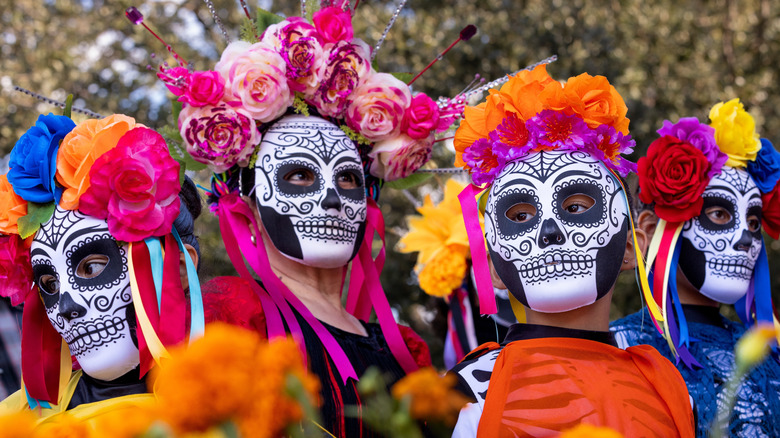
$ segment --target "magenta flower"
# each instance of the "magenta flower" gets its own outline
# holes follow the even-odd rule
[[[531,140],[531,134],[527,128],[526,123],[515,114],[511,112],[495,130],[490,133],[490,139],[492,142],[493,153],[501,157],[506,162],[525,156],[535,145]]]
[[[318,32],[322,36],[324,43],[335,43],[341,41],[350,41],[353,37],[353,31],[350,11],[346,11],[336,7],[324,7],[314,14],[312,20]]]
[[[175,96],[182,96],[187,89],[190,72],[186,67],[180,67],[168,68],[160,67],[160,70],[157,74],[158,77]]]
[[[561,112],[550,110],[543,110],[527,121],[526,126],[531,134],[532,141],[537,144],[535,150],[572,150],[583,149],[586,143],[592,141],[593,131],[589,129],[587,124],[578,115],[567,115]]]
[[[328,59],[322,65],[318,74],[320,84],[313,96],[309,99],[310,103],[318,109],[321,115],[328,117],[343,118],[347,105],[347,99],[360,84],[361,78],[368,74],[371,69],[369,58],[370,50],[367,44],[359,40],[351,42],[341,41],[333,45],[328,44],[324,47],[328,53]]]
[[[711,165],[710,170],[706,173],[709,179],[720,173],[723,166],[728,159],[728,155],[724,154],[717,145],[715,137],[715,129],[708,125],[701,123],[696,117],[686,117],[681,119],[675,124],[668,120],[664,121],[662,127],[656,132],[661,136],[669,135],[689,144],[702,151]]]
[[[262,41],[278,49],[287,66],[286,73],[290,90],[304,93],[307,98],[313,95],[319,84],[318,72],[326,59],[322,39],[315,28],[307,21],[300,17],[291,17],[283,22],[270,26],[263,35]]]
[[[439,118],[439,109],[435,102],[429,97],[423,93],[419,93],[413,97],[409,106],[404,115],[401,127],[401,131],[410,137],[416,139],[422,139],[428,137],[433,130],[438,126]]]
[[[30,258],[30,249],[24,244],[24,240],[17,234],[12,234],[8,235],[0,235],[0,296],[9,298],[12,306],[16,306],[24,302],[28,293],[31,291],[33,283],[33,276]]]
[[[493,144],[489,139],[481,138],[465,149],[463,159],[471,170],[472,172],[471,176],[474,183],[480,185],[487,183],[491,183],[498,175],[506,163],[505,158],[494,153],[493,148]]]
[[[178,195],[180,190],[179,175],[179,164],[170,155],[165,141],[161,135],[147,127],[136,127],[121,137],[116,147],[108,151],[96,160],[90,171],[90,186],[80,199],[79,208],[82,213],[107,221],[110,233],[119,241],[134,242],[153,236],[162,236],[168,234],[180,211],[180,201]]]
[[[179,128],[181,135],[185,142],[187,151],[196,161],[206,164],[216,173],[222,173],[236,164],[246,165],[256,145],[260,144],[261,136],[257,129],[254,121],[246,111],[240,108],[234,108],[223,103],[219,106],[193,107],[185,107],[179,115]]]
[[[630,135],[626,135],[616,130],[610,125],[600,125],[593,131],[594,135],[591,142],[585,145],[583,149],[593,157],[603,162],[610,168],[614,170],[624,177],[629,173],[636,171],[636,164],[629,161],[622,157],[621,154],[631,154],[636,144]]]
[[[349,96],[346,117],[347,125],[358,132],[371,141],[387,140],[398,135],[401,129],[401,125],[406,109],[410,106],[411,94],[407,85],[390,74],[386,73],[374,73],[369,75],[359,87]]]
[[[434,139],[433,135],[420,139],[416,139],[403,134],[387,140],[376,142],[368,156],[373,159],[370,169],[371,174],[386,181],[391,181],[409,176],[430,160]]]
[[[179,99],[179,101],[191,106],[200,107],[207,105],[217,105],[224,95],[225,89],[225,80],[217,71],[197,71],[190,74],[185,92]]]

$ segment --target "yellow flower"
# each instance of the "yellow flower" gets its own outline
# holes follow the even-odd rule
[[[452,291],[460,286],[466,273],[467,267],[466,259],[468,250],[460,246],[453,245],[441,248],[436,254],[420,271],[418,276],[419,284],[422,290],[430,295],[440,297],[446,297],[450,295]]]
[[[735,349],[735,359],[738,370],[746,371],[762,362],[769,353],[771,346],[777,342],[778,333],[775,327],[770,323],[759,323],[742,336],[738,342]]]
[[[420,276],[420,286],[426,293],[436,296],[446,296],[461,283],[465,274],[466,259],[470,256],[468,238],[460,204],[457,197],[466,185],[450,178],[445,185],[444,198],[439,204],[434,206],[430,196],[426,196],[422,207],[416,209],[422,216],[410,216],[409,221],[410,230],[399,242],[398,250],[405,253],[418,252],[416,269]],[[434,281],[444,282],[437,286]]]
[[[714,128],[716,142],[721,151],[730,157],[724,165],[737,168],[745,168],[748,162],[756,159],[757,154],[761,147],[759,136],[755,130],[755,122],[753,118],[744,108],[740,100],[736,98],[726,102],[721,102],[715,105],[710,111],[710,126]]]
[[[135,438],[143,435],[158,418],[157,410],[150,406],[136,406],[126,409],[121,409],[108,412],[95,418],[94,426],[97,436],[117,438]]]
[[[2,431],[2,436],[6,438],[27,438],[33,435],[33,431],[36,424],[37,418],[30,410],[24,410],[19,412],[4,416],[0,416],[0,431]]]
[[[575,427],[562,432],[559,438],[623,438],[622,434],[609,427],[600,427],[583,423]]]
[[[84,422],[77,420],[67,413],[63,413],[48,418],[36,428],[35,433],[31,436],[34,438],[86,438],[94,436],[89,426]]]
[[[400,400],[406,397],[411,399],[410,413],[413,418],[421,420],[437,420],[449,425],[454,425],[460,410],[469,401],[466,397],[454,388],[456,381],[456,377],[450,373],[442,377],[431,367],[426,367],[407,375],[396,383],[391,389],[392,395],[395,399]]]

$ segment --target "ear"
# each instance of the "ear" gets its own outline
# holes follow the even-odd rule
[[[182,288],[186,290],[189,284],[185,258],[185,254],[180,252],[180,277]],[[184,247],[192,261],[195,267],[197,268],[199,259],[196,249],[192,245],[184,243]]]
[[[639,213],[636,223],[637,230],[642,229],[646,235],[646,241],[649,242],[653,236],[657,226],[658,218],[655,213],[651,210],[644,210]]]
[[[631,232],[629,229],[627,236],[626,247],[624,253],[624,258],[621,267],[621,271],[633,269],[637,267],[636,252],[633,237]],[[636,240],[639,247],[640,254],[644,255],[647,248],[647,244],[648,240],[645,231],[637,227],[635,231],[636,235]]]
[[[494,288],[504,289],[508,289],[497,273],[492,262],[491,256],[489,252],[488,255],[488,262],[490,269],[492,283]]]

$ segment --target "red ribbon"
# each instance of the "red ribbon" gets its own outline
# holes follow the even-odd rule
[[[39,295],[36,286],[25,298],[22,327],[22,351],[21,364],[24,383],[28,393],[32,398],[56,404],[58,400],[62,337],[53,327],[47,316],[46,311]]]
[[[133,259],[133,265],[136,272],[144,274],[140,275],[135,275],[141,299],[141,303],[134,303],[134,306],[143,306],[155,333],[160,333],[160,314],[157,303],[156,290],[151,272],[152,272],[150,257],[148,248],[143,241],[133,242],[131,256]],[[137,320],[137,330],[141,332],[141,336],[137,336],[140,359],[140,375],[143,376],[151,369],[154,364],[154,360],[143,333],[142,325]]]

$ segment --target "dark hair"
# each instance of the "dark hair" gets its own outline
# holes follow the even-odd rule
[[[194,222],[202,211],[202,202],[195,184],[189,177],[185,176],[179,195],[181,202],[180,212],[173,225],[176,230],[179,234],[183,243],[188,244],[194,247],[200,259],[200,250],[198,240],[194,233]]]

